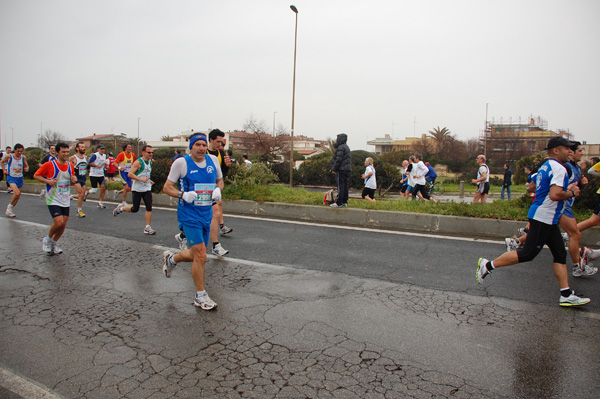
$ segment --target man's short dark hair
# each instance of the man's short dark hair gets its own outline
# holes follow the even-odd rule
[[[55,149],[58,153],[62,148],[69,148],[69,145],[67,143],[63,142],[60,142],[55,145]]]
[[[131,145],[131,142],[128,142],[124,143],[122,147],[123,151],[125,151],[128,145]]]
[[[214,140],[218,137],[225,137],[225,133],[221,131],[218,129],[215,129],[211,130],[208,137],[210,142]]]
[[[152,148],[152,146],[148,145],[144,145],[142,148],[142,152],[146,152],[147,147],[148,148]]]
[[[4,149],[9,150],[7,149],[12,149],[11,146],[8,146]]]
[[[14,145],[14,150],[16,150],[20,148],[20,149],[24,149],[24,146],[22,144],[18,143]],[[6,147],[9,148],[11,147]]]

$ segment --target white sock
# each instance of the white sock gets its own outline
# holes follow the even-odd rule
[[[82,210],[82,208],[78,208],[78,212],[81,212]]]
[[[204,290],[202,291],[197,291],[196,297],[197,295],[198,297],[207,295],[206,291]]]
[[[591,260],[596,260],[599,256],[600,258],[600,250],[592,250],[592,252],[590,256]]]

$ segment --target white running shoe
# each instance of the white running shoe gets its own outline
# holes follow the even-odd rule
[[[217,304],[206,294],[200,296],[196,293],[194,301],[194,306],[199,307],[203,310],[212,310],[216,308]]]
[[[144,230],[144,234],[153,235],[157,234],[156,233],[156,231],[155,231],[150,227],[152,226],[146,226]]]
[[[40,192],[40,199],[42,200],[44,199],[46,194],[46,190],[44,189],[43,188]]]
[[[505,238],[505,240],[506,248],[507,252],[516,251],[518,248],[520,244],[519,240],[515,238]]]
[[[479,284],[481,284],[482,283],[484,278],[492,272],[487,269],[487,265],[489,262],[489,260],[485,258],[479,258],[478,262],[478,266],[476,272],[476,278]]]
[[[16,216],[17,215],[13,213],[12,208],[13,207],[7,207],[6,212],[5,210],[5,215],[9,217],[15,218]]]
[[[230,233],[233,232],[233,229],[228,227],[225,225],[223,225],[223,227],[219,229],[221,235],[225,235]]]
[[[528,234],[529,229],[526,227],[522,228],[519,228],[518,231],[518,237],[524,236],[524,235]]]
[[[42,246],[42,250],[49,256],[54,254],[51,242],[49,238],[48,237],[44,237],[43,239]]]
[[[61,248],[60,248],[56,242],[53,241],[51,242],[52,246],[52,250],[54,254],[62,254],[63,252]]]
[[[105,207],[107,206],[102,203],[102,202],[98,202],[98,203],[97,207],[103,209],[107,208]]]
[[[220,243],[213,247],[212,252],[215,255],[219,256],[223,256],[229,253],[229,251],[223,248]]]
[[[176,266],[175,264],[175,266],[171,263],[170,259],[173,254],[173,252],[166,250],[163,253],[163,265],[162,269],[164,274],[166,278],[170,278],[172,274],[172,272]]]
[[[581,269],[584,269],[586,265],[588,265],[591,256],[593,251],[590,248],[586,247],[581,247],[580,250],[580,262],[579,264]]]
[[[119,204],[113,211],[113,216],[115,216],[115,217],[123,212],[123,204]]]
[[[183,233],[179,233],[174,236],[178,243],[179,247],[181,251],[188,249],[189,249],[189,246],[186,238],[181,236],[183,235]]]
[[[592,267],[594,266],[590,263],[585,266],[584,270],[582,270],[578,267],[576,265],[573,269],[573,273],[572,274],[574,277],[591,276],[597,273],[598,271],[598,267]]]
[[[572,291],[571,295],[568,297],[560,296],[559,303],[560,306],[578,306],[586,304],[590,302],[590,299],[576,296],[574,291]]]

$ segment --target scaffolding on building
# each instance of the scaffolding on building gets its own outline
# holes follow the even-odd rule
[[[507,155],[512,152],[525,152],[531,155],[543,150],[547,144],[548,140],[553,137],[562,136],[568,139],[572,139],[572,135],[568,129],[560,129],[556,132],[548,130],[548,124],[546,120],[538,116],[536,117],[530,116],[525,123],[520,116],[516,121],[511,116],[506,122],[502,117],[497,122],[493,117],[491,121],[486,121],[486,128],[480,131],[479,139],[483,146],[485,155],[493,153],[502,153]]]

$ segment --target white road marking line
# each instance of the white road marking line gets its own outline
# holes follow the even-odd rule
[[[321,223],[300,221],[277,219],[256,216],[229,214],[224,215],[229,218],[236,218],[277,223],[319,227],[324,227],[343,230],[361,231],[362,232],[367,231],[375,233],[420,237],[470,242],[475,242],[505,245],[504,241],[493,240],[489,239],[480,239],[463,237],[447,236],[438,234],[401,231],[352,226],[334,225]],[[153,206],[153,209],[157,209],[175,212],[177,211],[173,208],[169,208]],[[14,220],[20,222],[24,221]]]

